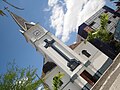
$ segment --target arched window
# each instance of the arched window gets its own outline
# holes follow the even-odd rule
[[[83,53],[86,57],[90,58],[89,57],[92,55],[88,53],[87,50],[82,50],[82,55]]]
[[[50,72],[55,66],[56,68],[56,64],[52,62],[46,62],[48,63],[44,64],[43,68],[43,72],[46,74],[49,70]]]

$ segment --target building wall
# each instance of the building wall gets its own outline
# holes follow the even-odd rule
[[[61,68],[62,66],[62,64],[60,68],[59,66],[48,73],[46,74],[45,79],[46,77],[46,82],[52,90],[52,81],[54,76],[60,72],[64,73],[66,75],[62,78],[63,86],[62,84],[61,89],[65,90],[66,89],[70,90],[68,89],[75,87],[77,88],[73,90],[90,89],[92,87],[99,78],[102,75],[112,62],[112,60],[107,56],[103,53],[100,51],[90,43],[89,42],[85,43],[84,42],[84,41],[80,43],[74,50],[74,52],[75,52],[82,58],[81,61],[81,67],[78,67],[79,71],[75,73],[74,74],[72,78],[70,75],[69,75]],[[90,55],[90,57],[86,57],[82,52],[82,50],[87,50],[87,51]],[[83,73],[85,71],[91,75],[91,79],[89,76],[89,75]],[[76,76],[74,78],[74,75],[78,75]],[[72,79],[73,81],[70,80]],[[82,77],[81,75],[82,74]]]
[[[63,90],[80,90],[83,89],[73,83],[70,82]]]
[[[63,70],[58,67],[57,67],[54,69],[50,72],[48,72],[50,73],[45,76],[45,83],[48,84],[51,90],[53,89],[52,84],[53,79],[55,75],[56,75],[60,72],[64,74],[65,74],[65,75],[62,79],[63,85],[62,86],[69,81],[69,76],[67,76],[64,72]]]
[[[103,74],[98,82],[93,86],[91,90],[119,90],[120,86],[119,84],[120,78],[120,52],[117,57],[116,57],[114,61],[104,74]]]
[[[119,22],[118,21],[117,26],[115,32],[115,38],[119,43],[120,41],[120,19]]]
[[[58,74],[59,72],[64,74],[63,78],[61,80],[63,83],[61,87],[60,88],[60,89],[65,90],[70,90],[68,89],[73,90],[80,90],[80,87],[79,87],[73,83],[70,82],[70,76],[65,73],[61,68],[57,67],[54,69],[48,74],[44,77],[45,79],[45,83],[50,86],[48,87],[52,90],[53,90],[52,83],[54,76]],[[72,89],[73,88],[75,89]]]
[[[88,81],[84,80],[81,79],[82,77],[80,75],[84,70],[88,72],[91,76],[97,80],[99,79],[99,78],[111,64],[112,63],[112,59],[111,59],[103,53],[98,49],[95,47],[90,43],[89,42],[85,43],[84,42],[84,41],[80,43],[74,50],[76,53],[82,57],[84,61],[81,62],[85,64],[83,66],[77,74],[79,77],[78,77],[79,79],[80,77],[79,82],[81,82],[82,85],[80,86],[83,87],[84,85],[88,85],[86,87],[92,88],[91,87],[87,82]],[[82,50],[87,50],[87,52],[92,56],[88,57],[83,54],[82,55]]]

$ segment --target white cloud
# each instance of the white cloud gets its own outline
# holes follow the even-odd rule
[[[50,11],[50,8],[46,8],[42,11]]]
[[[55,5],[52,10],[52,16],[50,17],[51,23],[51,27],[55,28],[56,30],[55,36],[56,35],[58,37],[60,37],[61,33],[62,35],[63,25],[64,15],[63,8],[61,6],[57,5]]]
[[[60,1],[56,0],[49,0],[48,3],[50,9],[51,7],[52,12],[51,10],[52,14],[50,17],[51,26],[50,24],[50,26],[56,30],[55,35],[59,38],[61,38],[62,33],[63,29],[64,17],[63,5],[64,3]]]
[[[51,8],[52,7],[57,4],[58,0],[48,0],[48,4]]]
[[[83,23],[85,21],[96,12],[102,7],[105,5],[105,1],[103,0],[89,0],[85,5],[83,10],[79,13],[79,17],[77,25],[78,23],[78,25]]]
[[[48,3],[48,4],[52,11],[52,15],[50,17],[51,27],[53,27],[56,31],[55,35],[58,37],[64,42],[68,41],[70,37],[70,35],[72,32],[76,32],[78,28],[78,26],[88,19],[91,16],[97,11],[105,4],[105,0],[66,0],[59,2],[61,1],[55,0],[49,0]],[[67,8],[64,8],[65,7]],[[64,12],[65,11],[67,12]]]
[[[65,41],[69,40],[70,36],[69,36],[71,32],[75,32],[77,27],[78,27],[77,24],[79,17],[79,15],[81,11],[84,4],[84,2],[85,4],[87,0],[75,0],[77,1],[71,0],[65,0],[67,11],[64,16],[64,20],[63,31],[61,40],[64,42],[67,42]]]

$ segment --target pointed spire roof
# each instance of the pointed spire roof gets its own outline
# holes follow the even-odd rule
[[[28,22],[19,16],[11,12],[9,12],[12,17],[15,21],[20,27],[21,28],[26,31],[26,26],[25,23]]]
[[[10,14],[14,20],[20,27],[21,29],[25,31],[29,29],[33,26],[35,25],[31,24],[21,17],[15,14],[9,10],[7,9],[9,8],[5,8]]]

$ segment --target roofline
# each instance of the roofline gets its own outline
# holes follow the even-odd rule
[[[110,75],[120,62],[120,58],[119,60],[120,56],[120,52],[113,61],[113,62],[109,67],[103,74],[100,78],[94,85],[90,90],[99,90],[103,85],[106,81],[109,75]]]
[[[106,6],[103,6],[103,9],[107,10],[107,11],[112,13],[119,17],[120,17],[120,13],[117,12],[108,6],[104,5]]]

